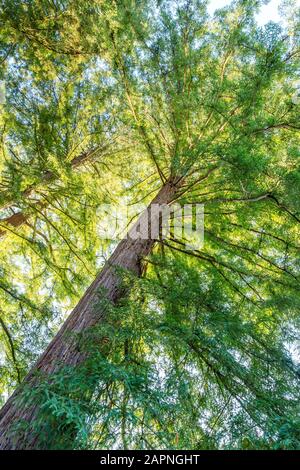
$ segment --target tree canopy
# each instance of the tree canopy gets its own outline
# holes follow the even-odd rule
[[[282,25],[270,22],[259,28],[255,16],[263,2],[256,0],[238,0],[208,16],[206,0],[96,0],[92,2],[77,0],[4,0],[0,12],[0,78],[5,84],[5,100],[0,106],[0,302],[0,389],[2,405],[24,378],[116,247],[117,241],[99,236],[105,221],[102,205],[149,203],[169,180],[177,183],[174,203],[204,204],[204,247],[187,250],[184,238],[170,236],[157,242],[145,260],[142,277],[129,272],[120,272],[127,294],[109,306],[106,320],[92,328],[83,346],[89,353],[85,362],[75,367],[62,367],[48,380],[41,379],[37,387],[24,386],[24,396],[41,404],[34,430],[40,434],[41,447],[55,448],[190,449],[299,449],[299,366],[296,351],[299,336],[300,120],[298,92],[300,13],[295,1],[282,4]],[[15,432],[26,425],[20,421]]]

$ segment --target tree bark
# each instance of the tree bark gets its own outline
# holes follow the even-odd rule
[[[172,181],[168,181],[161,189],[147,209],[143,212],[126,237],[119,244],[101,271],[79,302],[52,341],[24,380],[24,383],[34,387],[34,383],[36,372],[41,372],[50,375],[58,370],[63,365],[75,366],[81,364],[87,356],[78,347],[78,341],[76,333],[80,333],[103,321],[107,318],[107,308],[96,306],[99,301],[99,292],[104,290],[107,299],[114,304],[124,295],[120,277],[116,271],[116,268],[128,270],[138,276],[142,275],[142,261],[151,251],[155,242],[150,236],[146,239],[135,238],[136,229],[140,227],[140,232],[147,230],[149,234],[152,226],[159,223],[159,217],[156,211],[151,211],[152,204],[169,204],[173,199],[176,192],[176,186]],[[29,424],[33,422],[38,411],[38,405],[33,408],[18,400],[22,391],[22,384],[8,400],[0,412],[0,449],[34,449],[38,448],[37,436],[27,435],[21,439],[13,436],[12,428],[16,422],[22,420]]]

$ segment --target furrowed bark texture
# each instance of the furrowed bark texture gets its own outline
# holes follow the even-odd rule
[[[23,383],[34,386],[36,372],[50,374],[55,372],[63,365],[76,366],[83,362],[86,356],[78,347],[78,340],[75,333],[80,333],[104,320],[106,316],[105,307],[99,309],[95,307],[99,301],[99,293],[104,291],[108,300],[115,303],[124,295],[121,285],[120,276],[116,273],[116,268],[128,270],[138,276],[142,275],[142,259],[150,253],[155,242],[151,237],[144,239],[135,237],[136,229],[139,228],[141,232],[148,229],[158,223],[157,213],[151,211],[152,204],[169,204],[174,197],[176,189],[172,182],[167,182],[161,189],[147,209],[141,215],[133,227],[129,232],[127,237],[121,241],[101,271],[79,302],[47,348],[25,379]],[[0,412],[0,449],[34,449],[38,448],[37,436],[26,435],[26,438],[19,439],[13,436],[12,428],[16,422],[24,421],[29,424],[33,422],[38,411],[38,404],[34,407],[18,403],[18,398],[22,390],[22,385],[13,393]]]

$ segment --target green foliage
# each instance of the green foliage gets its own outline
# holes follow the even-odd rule
[[[178,201],[205,204],[205,245],[200,250],[186,250],[185,240],[169,238],[158,243],[148,261],[146,274],[141,280],[120,272],[130,293],[117,305],[111,305],[106,320],[77,338],[86,353],[86,361],[76,368],[62,367],[50,378],[37,376],[35,385],[24,389],[21,400],[39,404],[41,410],[30,430],[26,423],[17,423],[16,433],[36,433],[42,448],[299,449],[299,368],[294,348],[299,334],[299,211],[299,105],[294,100],[299,72],[299,13],[290,1],[283,9],[287,23],[256,26],[255,15],[263,1],[237,0],[210,18],[206,12],[206,1],[62,1],[34,0],[25,2],[5,0],[0,8],[0,78],[6,83],[6,103],[0,105],[0,255],[0,320],[0,394],[3,402],[34,363],[115,247],[115,242],[98,237],[102,224],[98,210],[103,203],[148,202],[169,177],[181,179]],[[26,218],[19,227],[8,220],[16,213]]]
[[[297,382],[299,374],[285,346],[290,338],[290,332],[283,334],[284,324],[273,319],[268,305],[261,308],[260,316],[252,314],[250,306],[241,309],[241,304],[225,293],[217,277],[199,269],[198,261],[187,262],[185,255],[171,256],[163,260],[157,255],[151,259],[152,267],[147,278],[140,280],[128,279],[134,286],[129,297],[116,307],[111,306],[109,320],[85,333],[81,344],[90,353],[85,363],[75,368],[63,367],[50,380],[39,377],[38,387],[26,389],[22,399],[40,403],[40,412],[30,432],[36,432],[43,448],[110,448],[115,445],[125,448],[177,448],[181,449],[248,448],[294,449],[299,447],[299,438],[295,416],[298,407]],[[20,422],[18,432],[25,432]]]

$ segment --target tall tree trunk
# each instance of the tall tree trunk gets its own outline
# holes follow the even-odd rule
[[[175,196],[176,186],[169,180],[161,189],[150,205],[142,214],[129,232],[127,237],[121,241],[99,274],[74,309],[57,334],[25,379],[23,383],[28,384],[33,388],[36,377],[36,373],[41,372],[49,375],[55,372],[63,365],[76,366],[83,362],[87,355],[78,349],[78,341],[76,334],[81,333],[87,329],[107,319],[107,310],[104,306],[99,309],[99,293],[104,291],[108,300],[113,303],[117,302],[124,294],[120,277],[115,268],[128,270],[140,277],[142,273],[142,259],[150,253],[155,242],[150,236],[146,239],[138,238],[135,235],[137,229],[144,233],[159,222],[159,216],[156,211],[151,211],[152,204],[169,204]],[[16,422],[25,421],[28,425],[33,422],[38,411],[38,404],[34,407],[27,405],[19,399],[22,389],[22,384],[13,394],[0,411],[0,449],[34,449],[38,448],[37,436],[26,433],[22,438],[14,437],[12,430]]]

